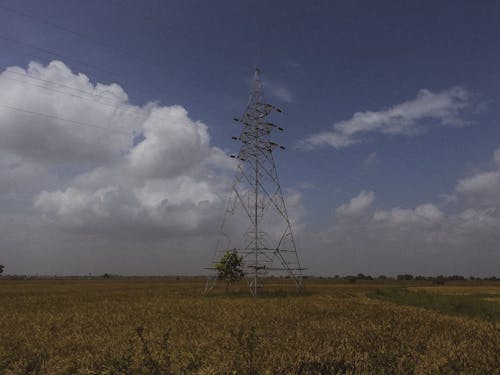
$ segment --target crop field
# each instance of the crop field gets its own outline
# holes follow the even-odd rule
[[[192,278],[168,279],[96,279],[82,280],[73,279],[49,280],[0,280],[0,374],[500,374],[500,283],[463,282],[445,286],[432,286],[428,283],[387,281],[371,281],[351,283],[328,280],[306,280],[306,291],[299,296],[278,280],[267,280],[265,291],[257,298],[250,297],[243,284],[234,286],[227,296],[222,286],[209,296],[202,296],[204,280]]]

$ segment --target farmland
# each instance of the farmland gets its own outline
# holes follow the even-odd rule
[[[121,279],[0,280],[0,373],[7,374],[241,374],[291,373],[306,374],[331,374],[406,373],[425,374],[448,373],[491,374],[499,372],[500,354],[500,282],[464,282],[435,287],[425,282],[372,281],[352,283],[328,280],[307,280],[305,293],[297,295],[278,280],[267,280],[265,293],[257,298],[249,297],[243,284],[233,286],[231,294],[225,295],[223,287],[206,297],[201,295],[205,280],[193,278]]]

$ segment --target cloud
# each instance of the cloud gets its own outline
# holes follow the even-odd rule
[[[499,166],[500,166],[500,149],[497,149],[494,153],[493,159],[495,163]]]
[[[360,112],[354,114],[351,119],[335,123],[332,130],[314,134],[301,142],[307,148],[315,148],[321,146],[330,146],[338,149],[364,142],[369,134],[399,135],[412,136],[426,132],[431,126],[462,126],[467,123],[461,118],[461,113],[470,103],[471,94],[466,89],[457,86],[437,93],[424,89],[419,91],[416,98],[376,112],[372,111]]]
[[[210,147],[207,126],[200,122],[194,122],[188,117],[187,112],[182,106],[172,106],[152,109],[151,115],[143,124],[143,132],[144,140],[131,149],[128,157],[131,169],[137,174],[149,178],[164,178],[186,173],[199,166],[206,161],[211,162],[213,155],[220,151]]]
[[[493,171],[480,171],[459,181],[451,193],[454,199],[419,204],[414,207],[380,207],[381,203],[375,200],[375,193],[363,191],[357,196],[337,208],[336,215],[326,228],[321,229],[307,228],[304,232],[307,237],[307,248],[314,253],[312,259],[322,259],[309,266],[321,273],[330,275],[362,272],[372,274],[393,274],[406,272],[433,275],[445,273],[450,274],[477,275],[497,275],[500,264],[500,254],[497,249],[500,238],[500,186],[495,176],[500,165]]]
[[[443,214],[438,207],[430,203],[418,205],[415,209],[408,209],[394,208],[389,211],[385,211],[381,210],[374,213],[373,217],[374,221],[386,223],[392,225],[401,225],[405,224],[418,225],[434,225],[443,219]]]
[[[290,69],[297,69],[301,67],[302,65],[302,64],[296,61],[287,61],[286,63],[285,61],[285,66]]]
[[[111,185],[93,190],[70,187],[66,189],[40,193],[35,200],[35,207],[41,211],[48,222],[61,228],[75,230],[81,233],[85,233],[139,240],[150,240],[154,238],[161,238],[200,234],[206,233],[211,221],[219,218],[214,212],[222,210],[218,197],[203,184],[188,180],[174,183],[179,189],[185,188],[184,197],[176,196],[177,191],[164,189],[151,191],[149,186],[139,189],[128,186]],[[200,194],[199,200],[192,199],[196,193]]]
[[[18,156],[0,151],[0,202],[2,199],[6,202],[12,202],[24,199],[29,199],[35,193],[39,192],[39,188],[46,188],[54,185],[54,176],[45,168],[34,162],[24,160]]]
[[[268,93],[275,98],[286,103],[291,103],[293,100],[293,96],[292,92],[288,88],[281,84],[273,82],[271,82],[267,79],[265,79],[264,86],[265,92]]]
[[[375,196],[374,192],[370,191],[361,191],[360,194],[353,198],[347,203],[343,204],[336,209],[336,213],[339,215],[350,216],[354,216],[358,215],[362,213],[374,203]]]
[[[492,171],[490,172],[485,172],[476,174],[470,177],[465,178],[459,181],[456,187],[456,192],[464,194],[479,194],[491,192],[497,193],[499,191],[500,183],[500,171]]]
[[[127,95],[118,84],[91,83],[84,74],[75,74],[62,62],[54,61],[46,66],[31,62],[27,70],[16,67],[6,69],[0,77],[0,90],[0,104],[10,107],[0,107],[0,149],[7,157],[0,165],[0,175],[9,175],[9,184],[0,183],[0,193],[12,193],[12,185],[23,184],[36,186],[31,192],[33,205],[48,226],[69,231],[104,236],[121,236],[138,239],[206,234],[221,215],[228,183],[227,179],[234,169],[234,163],[219,149],[211,145],[207,126],[201,122],[190,119],[187,111],[181,105],[163,106],[156,103],[149,103],[141,107],[129,104]],[[76,120],[79,124],[63,121],[59,119]],[[41,183],[37,178],[56,182]],[[30,113],[8,108],[22,108]],[[45,115],[33,115],[37,112]]]
[[[497,158],[500,153],[500,149],[497,149],[493,155],[493,159],[495,162],[494,169],[486,171],[479,171],[458,181],[450,198],[451,201],[458,202],[468,205],[472,205],[476,207],[496,207],[500,201],[500,163],[497,163]]]
[[[210,154],[215,150],[206,141],[190,152],[175,152],[179,147],[189,150],[194,144],[190,141],[183,142],[182,130],[178,130],[179,135],[161,131],[153,135],[146,131],[145,140],[131,149],[130,153],[117,162],[94,169],[86,173],[77,175],[66,188],[42,192],[35,197],[35,206],[47,221],[62,228],[104,234],[128,234],[141,238],[155,236],[163,237],[180,236],[204,233],[218,221],[223,211],[224,197],[229,182],[223,174],[216,174],[214,168],[224,166],[216,163],[216,159],[211,159]],[[148,143],[149,137],[158,138],[150,148],[142,148]],[[186,127],[198,127],[195,123],[185,122]]]
[[[379,160],[376,152],[371,152],[363,161],[363,167],[368,170],[373,169],[379,164]]]
[[[37,63],[31,62],[26,70],[18,67],[7,68],[0,75],[0,148],[4,151],[8,151],[23,158],[45,163],[99,163],[108,161],[129,148],[131,141],[130,136],[134,131],[138,131],[142,122],[150,115],[153,106],[138,107],[129,104],[126,93],[116,84],[105,85],[91,83],[87,76],[80,74],[73,74],[67,66],[59,61],[53,61],[45,67]],[[39,116],[35,112],[45,114]]]

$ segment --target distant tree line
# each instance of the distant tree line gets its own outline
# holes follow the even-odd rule
[[[343,276],[335,275],[332,279],[346,280],[353,283],[359,280],[363,281],[378,280],[416,281],[430,281],[435,284],[441,285],[447,282],[452,281],[500,281],[500,278],[493,276],[484,278],[471,276],[467,278],[461,275],[448,275],[428,276],[405,274],[399,274],[395,277],[383,275],[376,276],[366,275],[362,273],[358,273],[357,275],[351,275]],[[331,279],[329,276],[328,279]]]

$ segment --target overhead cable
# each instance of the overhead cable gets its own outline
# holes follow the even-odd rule
[[[0,106],[7,109],[29,114],[34,115],[42,116],[48,118],[56,119],[62,121],[79,126],[90,127],[95,128],[114,133],[119,133],[125,135],[130,136],[134,135],[134,132],[129,132],[117,129],[113,129],[107,128],[103,126],[97,125],[75,120],[67,119],[54,115],[39,112],[25,109],[9,105],[4,104],[0,104]]]

